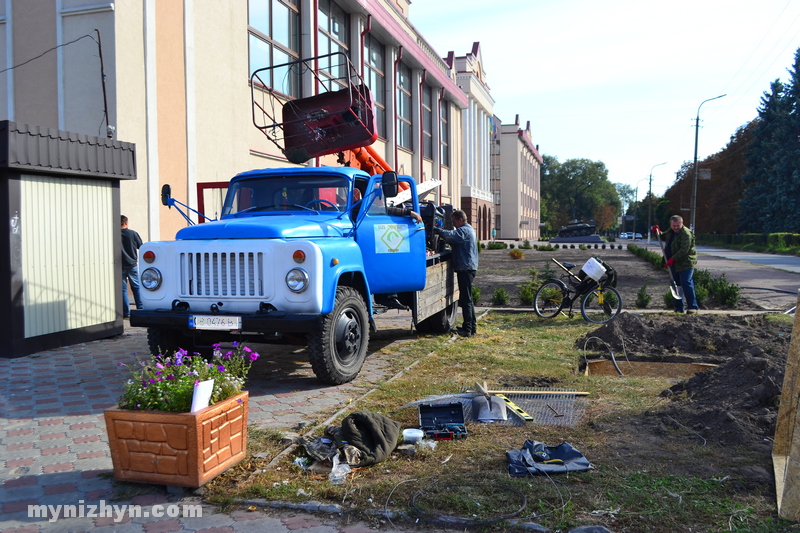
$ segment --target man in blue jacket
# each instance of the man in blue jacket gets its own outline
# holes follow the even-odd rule
[[[463,322],[462,327],[455,330],[458,335],[469,338],[475,334],[477,325],[472,294],[472,285],[478,269],[478,252],[476,235],[472,227],[468,224],[465,212],[461,210],[455,210],[452,214],[452,220],[455,230],[446,230],[436,227],[435,231],[450,245],[453,251],[453,268],[456,273],[460,292],[459,304],[462,309]]]

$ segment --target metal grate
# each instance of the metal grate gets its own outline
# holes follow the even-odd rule
[[[185,252],[180,255],[181,280],[180,295],[184,297],[264,297],[263,271],[264,263],[263,253],[257,252],[236,252],[232,253],[220,252]]]

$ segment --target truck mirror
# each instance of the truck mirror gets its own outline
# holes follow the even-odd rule
[[[396,172],[392,171],[388,171],[382,174],[382,178],[381,185],[384,198],[391,198],[397,196],[398,192],[398,180]]]
[[[161,194],[161,203],[165,206],[170,206],[171,192],[171,188],[169,184],[162,185]]]

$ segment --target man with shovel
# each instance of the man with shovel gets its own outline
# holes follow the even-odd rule
[[[662,235],[658,226],[652,227],[658,236],[664,257],[672,279],[672,290],[675,306],[675,312],[684,313],[684,298],[686,302],[686,314],[698,313],[698,305],[694,288],[693,278],[694,268],[697,263],[697,254],[695,246],[695,236],[689,229],[684,226],[682,217],[674,214],[670,219],[670,229],[663,233],[666,243],[662,242]]]

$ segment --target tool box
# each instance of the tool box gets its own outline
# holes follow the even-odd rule
[[[420,427],[425,433],[426,438],[437,440],[447,440],[462,439],[467,437],[467,431],[464,424],[465,420],[463,405],[459,402],[446,404],[423,404],[419,405],[419,417]]]

